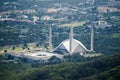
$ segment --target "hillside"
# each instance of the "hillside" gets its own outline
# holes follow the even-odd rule
[[[92,80],[105,80],[109,79],[114,80],[118,80],[120,75],[120,55],[118,54],[119,55],[115,55],[108,57],[103,58],[88,62],[82,63],[73,63],[71,62],[67,63],[63,63],[56,65],[40,68],[31,72],[31,73],[27,75],[22,79],[29,80],[82,80],[86,79],[87,78],[88,79],[87,80],[91,79]],[[88,78],[86,77],[90,77],[91,78]],[[91,77],[89,76],[93,76]]]
[[[119,80],[120,72],[120,54],[116,54],[114,55],[102,58],[98,58],[98,59],[86,62],[75,62],[77,63],[69,62],[63,62],[59,64],[53,65],[40,66],[36,67],[32,67],[30,64],[21,62],[7,61],[6,63],[5,60],[2,58],[0,58],[1,59],[0,66],[0,80],[14,80],[12,79],[21,80],[102,80]]]
[[[116,66],[118,67],[115,67],[107,71],[105,71],[96,75],[83,79],[86,80],[119,80],[120,74],[120,66]]]

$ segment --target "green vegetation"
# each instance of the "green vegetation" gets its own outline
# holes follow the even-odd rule
[[[56,65],[51,66],[47,67],[44,67],[40,69],[34,71],[30,74],[25,77],[24,79],[29,80],[36,80],[38,79],[43,80],[47,80],[45,79],[52,80],[65,80],[63,79],[68,80],[84,80],[84,79],[93,75],[95,75],[99,74],[103,72],[106,74],[106,75],[107,76],[102,78],[105,79],[103,78],[108,79],[111,77],[113,77],[113,79],[111,80],[118,80],[120,75],[119,66],[120,66],[120,55],[115,55],[110,57],[104,58],[102,58],[94,61],[82,63],[73,63],[69,62],[69,63],[67,62]],[[116,76],[114,75],[109,74],[109,71],[115,71],[118,70],[118,74]],[[99,76],[98,79],[99,80],[100,80]],[[95,78],[91,79],[94,80],[94,79]],[[32,76],[32,79],[31,78],[31,76]],[[117,65],[118,67],[116,67]],[[107,73],[108,71],[108,75]],[[32,75],[34,75],[33,77]],[[110,75],[112,76],[109,76]]]
[[[119,80],[120,72],[120,65],[118,66],[113,68],[107,71],[105,71],[96,75],[86,78],[85,80]]]
[[[0,11],[2,12],[5,14],[1,14],[1,18],[6,18],[6,17],[15,19],[16,20],[25,20],[23,19],[33,21],[33,17],[35,16],[39,18],[36,24],[25,22],[14,21],[10,20],[0,21],[0,53],[4,53],[4,50],[18,52],[26,48],[27,50],[27,48],[31,49],[31,47],[29,46],[16,47],[16,45],[20,44],[25,45],[23,44],[33,43],[37,43],[37,47],[44,46],[47,48],[48,44],[49,29],[49,25],[54,24],[52,27],[53,36],[52,34],[53,42],[53,46],[54,48],[58,46],[62,41],[69,38],[69,27],[71,26],[75,26],[74,31],[74,38],[80,41],[89,49],[90,49],[90,28],[88,28],[88,25],[90,25],[98,20],[99,20],[99,15],[103,16],[103,17],[107,22],[109,24],[114,26],[108,27],[100,26],[104,28],[95,28],[94,31],[95,34],[94,39],[94,50],[103,54],[118,53],[120,52],[120,46],[118,45],[120,42],[119,32],[120,28],[119,12],[114,12],[102,13],[102,14],[97,12],[100,12],[96,10],[97,6],[100,6],[101,2],[107,1],[109,0],[101,0],[97,1],[95,0],[95,5],[96,6],[92,7],[86,3],[88,1],[84,0],[74,0],[76,1],[70,0],[22,0],[10,0],[12,1],[7,0],[3,0],[0,4]],[[39,20],[42,18],[47,15],[49,16],[47,17],[53,18],[50,20]],[[47,10],[49,9],[54,9],[58,11],[58,12],[49,13]],[[6,48],[3,47],[7,45],[14,45],[14,46]],[[32,10],[36,12],[31,13]],[[31,11],[26,11],[26,10],[30,10]],[[62,26],[63,27],[58,27],[58,26]],[[11,12],[13,13],[9,13],[9,11]],[[3,12],[7,12],[8,13],[5,13]],[[7,6],[9,7],[4,7]]]
[[[16,52],[14,53],[22,52],[29,49],[30,50],[38,49],[42,49],[42,50],[46,48],[43,46],[39,46],[39,43],[28,43],[26,44],[22,44],[12,45],[0,46],[0,54],[2,54],[6,51],[4,50],[7,50],[7,52]]]
[[[117,24],[115,25],[120,26],[120,20],[114,23]]]
[[[51,65],[44,65],[47,64],[43,62],[39,63],[36,62],[32,63],[25,63],[26,59],[21,61],[7,60],[3,58],[3,54],[1,53],[8,52],[16,52],[41,48],[41,49],[48,48],[49,32],[49,26],[52,24],[56,24],[52,26],[52,30],[53,46],[54,48],[59,45],[62,41],[69,38],[69,31],[70,31],[69,27],[74,26],[74,38],[82,42],[87,48],[88,49],[90,49],[90,28],[87,26],[90,25],[95,24],[95,26],[98,26],[97,22],[101,17],[105,19],[110,26],[106,27],[104,26],[100,26],[100,28],[96,27],[94,27],[94,50],[101,53],[105,55],[115,54],[116,53],[120,53],[120,26],[119,11],[117,12],[113,10],[113,12],[107,11],[109,12],[101,12],[96,9],[98,8],[96,7],[105,5],[110,6],[105,3],[109,1],[110,0],[95,0],[94,7],[90,2],[90,5],[88,1],[84,0],[1,0],[0,3],[0,13],[1,11],[0,18],[1,18],[0,23],[0,80],[119,80],[120,72],[120,54],[113,55],[108,57],[98,58],[99,57],[89,58],[83,58],[83,56],[74,55],[72,56],[64,56],[64,61],[66,62],[62,62],[55,56],[51,57],[48,61],[53,64]],[[35,15],[38,19],[35,24],[32,23],[33,19]],[[44,16],[47,16],[51,18],[50,20],[43,20]],[[120,6],[119,5],[115,5],[115,7],[113,3],[112,7],[114,8],[118,8],[119,10]],[[48,9],[54,10],[50,12],[49,13]],[[59,62],[55,62],[54,60],[55,59]],[[22,21],[22,20],[26,20],[27,21]],[[62,26],[63,27],[58,27],[58,26]],[[34,44],[29,44],[29,43],[33,43]],[[61,64],[56,64],[56,63],[60,63]],[[12,57],[10,56],[10,58],[14,58]],[[54,11],[55,8],[55,13]]]
[[[6,61],[1,55],[0,58],[0,76],[0,80],[10,80],[14,79],[19,80],[102,80],[119,80],[120,72],[120,54],[116,54],[111,56],[101,58],[87,62],[79,62],[75,63],[71,62],[63,62],[59,64],[53,65],[44,66],[32,67],[27,63],[12,61]]]
[[[25,63],[19,62],[12,60],[5,60],[1,54],[0,57],[0,80],[15,80],[13,79],[19,80],[20,78],[21,77],[25,75],[22,73],[26,73],[26,70],[31,67],[29,65]]]

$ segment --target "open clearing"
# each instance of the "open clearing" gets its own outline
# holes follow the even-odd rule
[[[0,46],[0,54],[3,54],[6,49],[8,53],[9,52],[15,52],[15,53],[27,51],[28,49],[31,50],[39,50],[37,49],[41,50],[46,49],[44,47],[40,46],[36,46],[36,44],[34,43],[29,43],[28,42],[27,47],[24,48],[23,44],[12,45]],[[14,48],[13,49],[13,47],[14,47]]]
[[[82,26],[87,22],[85,21],[81,22],[79,22],[69,23],[60,25],[58,26],[65,27],[71,27]]]

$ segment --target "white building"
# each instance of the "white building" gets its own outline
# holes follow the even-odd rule
[[[71,27],[70,34],[70,38],[65,40],[60,43],[54,51],[55,52],[63,52],[67,53],[71,55],[75,53],[80,53],[82,56],[84,52],[85,53],[87,51],[88,51],[86,47],[79,41],[73,38],[73,30]]]
[[[107,20],[106,22],[104,18],[100,18],[98,21],[98,25],[106,25],[107,24]]]
[[[82,56],[84,52],[85,53],[87,51],[88,51],[86,47],[79,41],[75,39],[72,39],[72,41],[71,46],[72,44],[71,48],[72,47],[70,51],[70,39],[68,39],[63,41],[62,41],[55,50],[55,52],[61,52],[61,51],[72,54],[76,53],[80,53]]]

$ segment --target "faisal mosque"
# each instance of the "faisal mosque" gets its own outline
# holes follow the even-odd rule
[[[54,49],[52,47],[52,29],[50,25],[49,34],[49,51],[33,51],[29,52],[15,53],[8,53],[10,52],[5,53],[5,57],[8,57],[9,55],[14,56],[14,57],[19,59],[24,58],[29,59],[27,60],[32,60],[37,61],[35,60],[40,61],[46,61],[50,59],[51,57],[55,56],[60,59],[62,60],[64,55],[74,55],[72,54],[78,53],[82,56],[83,56],[90,52],[94,52],[93,47],[93,42],[94,38],[93,40],[94,36],[93,27],[91,27],[91,38],[90,42],[91,42],[90,46],[90,50],[87,49],[84,45],[85,44],[83,44],[79,41],[75,39],[74,38],[73,34],[74,36],[73,29],[75,27],[70,27],[69,38],[63,41]]]

